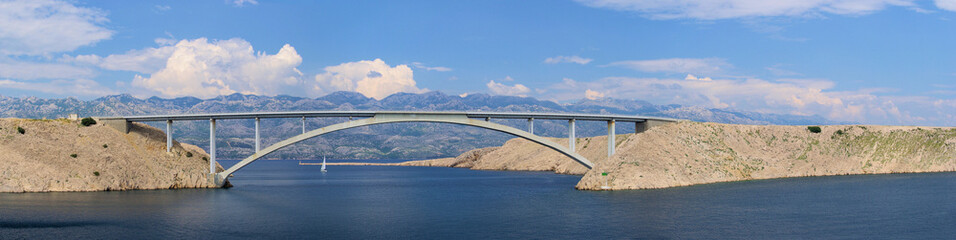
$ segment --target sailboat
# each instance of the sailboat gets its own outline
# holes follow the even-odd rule
[[[326,166],[326,160],[325,156],[323,156],[323,160],[321,168],[321,172],[325,173],[326,171],[327,173]]]

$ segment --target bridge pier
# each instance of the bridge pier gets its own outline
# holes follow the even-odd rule
[[[99,122],[102,124],[115,129],[120,132],[124,134],[130,133],[129,132],[131,122],[126,119],[120,118],[116,118],[118,119],[97,119],[97,122]]]
[[[216,173],[216,135],[215,137],[216,131],[216,120],[214,119],[210,119],[210,157],[209,161],[210,171],[211,175]]]
[[[166,123],[166,152],[171,152],[172,144],[172,134],[171,130],[172,120],[167,120]]]
[[[306,118],[304,116],[301,118],[302,132],[303,134],[306,133]]]
[[[569,148],[571,152],[576,152],[576,149],[575,145],[576,141],[575,132],[575,120],[570,118],[569,123]]]
[[[260,134],[259,130],[260,122],[260,118],[256,117],[255,120],[255,151],[258,152],[260,151]]]
[[[532,134],[534,134],[534,118],[529,118],[528,120],[529,128],[528,132]]]
[[[610,158],[615,152],[615,120],[611,120],[607,122],[608,128],[608,135],[607,139],[608,143],[608,158]]]
[[[635,122],[635,133],[641,133],[646,131],[650,129],[651,128],[663,125],[670,123],[672,123],[675,121],[663,121],[657,120],[647,119],[641,122]]]

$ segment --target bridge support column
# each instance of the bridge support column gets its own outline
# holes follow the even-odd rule
[[[669,121],[651,120],[649,119],[642,122],[636,122],[635,125],[635,133],[640,133],[646,131],[651,128],[662,125],[668,124],[673,122]]]
[[[102,119],[104,120],[97,119],[97,122],[99,122],[104,125],[111,127],[124,134],[130,133],[129,132],[131,122],[130,122],[125,119]]]
[[[304,116],[301,118],[302,126],[302,132],[303,134],[306,133],[306,121],[305,123],[306,118]]]
[[[529,128],[528,132],[532,134],[534,134],[534,118],[529,118],[528,120]]]
[[[576,150],[575,143],[576,143],[575,130],[575,120],[570,118],[569,123],[569,148],[572,153],[577,151]]]
[[[215,137],[216,131],[216,120],[214,119],[210,119],[210,153],[209,151],[210,157],[209,163],[210,169],[210,173],[215,175],[216,171],[216,135]]]
[[[615,152],[615,143],[616,145],[615,136],[615,120],[611,120],[607,122],[608,126],[608,135],[607,139],[608,143],[608,157],[610,158]]]
[[[255,152],[259,152],[260,150],[260,134],[259,130],[260,122],[260,118],[256,117],[255,120]]]
[[[172,120],[167,120],[166,123],[166,152],[171,152],[172,144],[172,134],[171,130]]]

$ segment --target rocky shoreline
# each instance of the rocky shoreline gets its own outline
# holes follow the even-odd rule
[[[126,134],[100,124],[84,126],[77,121],[64,120],[0,119],[0,192],[52,192],[195,188],[217,188],[207,181],[208,163],[208,154],[200,148],[193,145],[175,142],[171,152],[166,153],[165,132],[136,122]]]
[[[576,143],[577,151],[596,164],[593,170],[589,170],[557,152],[522,139],[512,139],[501,147],[473,150],[458,157],[388,164],[403,166],[452,166],[483,170],[550,171],[557,173],[584,175],[575,188],[583,190],[612,190],[664,188],[721,182],[794,177],[865,174],[910,173],[956,171],[956,128],[885,126],[820,126],[820,132],[814,132],[805,126],[741,125],[692,122],[684,122],[660,126],[639,134],[625,134],[616,136],[617,153],[609,159],[606,155],[606,137],[579,138]],[[550,139],[566,145],[567,139]],[[607,188],[602,188],[606,179],[608,183]]]

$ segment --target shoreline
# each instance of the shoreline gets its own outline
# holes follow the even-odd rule
[[[162,130],[138,123],[131,124],[129,133],[123,133],[103,124],[84,126],[78,121],[63,119],[52,119],[48,120],[4,118],[0,120],[0,193],[53,192],[76,192],[210,188],[220,188],[208,180],[209,165],[208,154],[197,146],[173,141],[171,152],[166,152],[165,134]],[[221,172],[222,167],[217,164],[216,169]]]
[[[611,190],[656,189],[728,182],[789,178],[858,175],[956,172],[956,127],[935,128],[921,127],[842,125],[821,126],[821,132],[810,132],[807,126],[773,126],[683,122],[658,127],[643,133],[617,135],[617,152],[609,158],[606,154],[606,136],[578,138],[576,151],[596,164],[593,170],[587,169],[555,151],[522,139],[512,139],[500,147],[474,150],[456,158],[447,158],[389,163],[335,163],[341,165],[458,167],[476,170],[524,171],[548,171],[561,174],[582,175],[581,179],[575,188],[581,190]],[[566,139],[552,138],[556,143],[567,143]],[[603,188],[606,177],[609,189]]]

